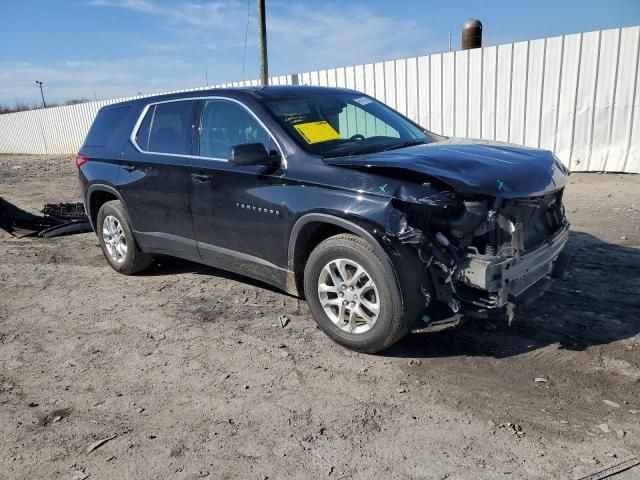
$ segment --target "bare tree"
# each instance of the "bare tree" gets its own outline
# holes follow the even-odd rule
[[[22,101],[17,101],[12,105],[0,103],[0,114],[11,113],[32,110],[41,109],[42,107],[40,103],[30,103]],[[90,100],[84,97],[76,98],[65,101],[62,105],[74,105],[85,103],[89,102]],[[57,103],[48,103],[46,108],[56,107],[61,105]]]

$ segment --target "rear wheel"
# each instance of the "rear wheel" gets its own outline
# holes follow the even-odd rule
[[[321,242],[312,252],[305,267],[304,285],[307,302],[316,322],[323,331],[336,342],[351,349],[369,353],[375,353],[388,347],[404,336],[408,330],[404,316],[400,293],[395,276],[388,258],[380,258],[368,242],[362,238],[351,234],[340,234]]]
[[[96,228],[101,248],[106,259],[113,269],[125,275],[131,275],[147,268],[152,262],[152,257],[140,250],[134,238],[124,207],[118,199],[104,203],[101,207],[97,216]]]

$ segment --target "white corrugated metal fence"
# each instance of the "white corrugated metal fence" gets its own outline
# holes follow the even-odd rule
[[[453,52],[274,77],[269,80],[271,84],[301,84],[346,87],[362,91],[381,100],[431,130],[444,135],[498,140],[553,150],[573,171],[604,171],[640,173],[640,100],[638,67],[640,46],[640,26],[597,31]],[[100,107],[126,98],[0,115],[0,153],[76,153]],[[222,87],[257,85],[257,80],[216,85]]]

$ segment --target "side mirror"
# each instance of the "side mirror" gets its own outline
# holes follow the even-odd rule
[[[237,166],[254,165],[274,166],[274,165],[279,164],[280,159],[277,156],[269,154],[262,143],[253,143],[251,144],[241,144],[232,146],[229,155],[229,162],[233,165]]]

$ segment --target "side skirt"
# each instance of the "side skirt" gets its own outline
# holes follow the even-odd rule
[[[134,232],[135,237],[142,250],[148,253],[154,253],[168,255],[202,264],[248,277],[261,281],[280,289],[293,296],[301,296],[295,285],[294,273],[260,258],[240,252],[161,232]]]

